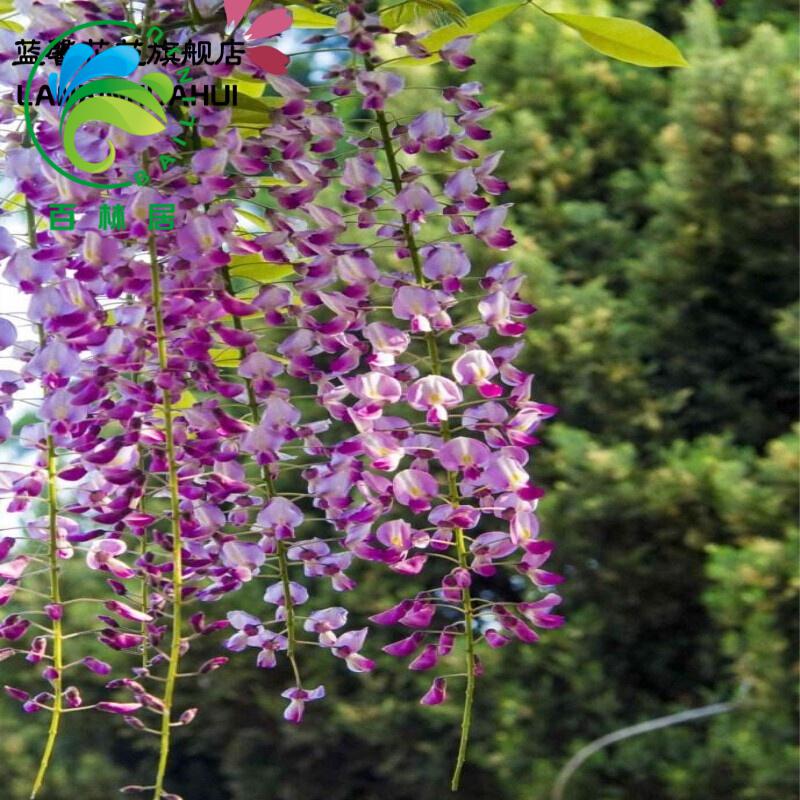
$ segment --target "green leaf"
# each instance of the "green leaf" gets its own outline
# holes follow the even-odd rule
[[[220,368],[237,368],[242,361],[240,349],[230,347],[228,348],[213,349],[209,350],[209,354],[213,363]]]
[[[231,119],[233,126],[255,126],[266,127],[269,123],[271,116],[271,111],[285,103],[285,99],[278,97],[254,97],[239,93],[237,106],[233,109]]]
[[[577,31],[586,44],[597,51],[621,61],[647,67],[683,67],[689,65],[678,48],[668,39],[650,28],[635,21],[620,18],[546,12],[549,16],[561,23]]]
[[[8,19],[10,20],[0,20],[0,27],[4,29],[19,33],[24,31],[24,26],[16,21]]]
[[[193,407],[197,401],[194,395],[186,389],[182,394],[178,402],[172,404],[172,408],[176,410],[188,409]]]
[[[263,95],[267,85],[265,80],[240,73],[234,73],[226,79],[226,82],[236,85],[240,96],[243,95],[253,98],[259,98]]]
[[[194,395],[186,389],[181,395],[178,401],[171,403],[171,411],[178,411],[188,409],[193,407],[197,401]],[[154,416],[163,419],[165,418],[164,406],[159,404],[153,411]]]
[[[407,0],[402,3],[381,13],[380,17],[381,23],[391,30],[397,30],[418,20],[435,15],[439,15],[462,26],[466,19],[464,12],[454,0]]]
[[[408,56],[393,60],[391,65],[418,66],[424,66],[436,63],[441,60],[438,52],[442,47],[460,36],[473,35],[480,33],[509,15],[526,4],[525,2],[515,2],[482,11],[466,17],[463,24],[453,23],[436,30],[419,40],[421,44],[434,54],[427,58],[419,59]]]
[[[216,348],[209,350],[209,354],[213,363],[220,368],[237,368],[242,360],[242,355],[240,349],[227,347],[229,348]],[[290,364],[289,360],[271,353],[263,353],[268,357],[284,365]]]
[[[254,179],[252,183],[260,187],[265,187],[288,186],[293,185],[287,180],[269,176],[262,176]]]
[[[325,29],[335,27],[336,23],[335,18],[298,6],[288,6],[293,16],[293,27],[304,29]]]
[[[276,282],[294,274],[294,270],[290,265],[271,263],[266,261],[255,253],[250,255],[236,255],[231,257],[229,269],[232,276],[237,277],[248,278],[263,284]]]
[[[26,197],[21,193],[17,193],[7,198],[0,207],[4,210],[13,212],[15,211],[24,210]]]
[[[236,214],[257,227],[259,230],[264,231],[267,229],[263,217],[258,216],[258,215],[244,209],[236,207],[235,212]]]

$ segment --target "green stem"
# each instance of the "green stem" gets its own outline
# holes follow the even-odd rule
[[[147,613],[149,602],[149,578],[147,573],[143,572],[141,579],[140,599],[142,611]],[[146,670],[148,667],[149,656],[148,641],[148,623],[144,620],[141,624],[141,634],[143,638],[142,649],[142,668]],[[142,529],[140,545],[140,556],[143,560],[148,552],[148,543],[147,528]],[[140,503],[142,513],[146,513],[146,497],[149,472],[144,478]],[[140,373],[133,374],[132,379],[135,384],[139,384]]]
[[[451,791],[458,791],[462,771],[466,762],[475,691],[475,642],[473,630],[474,620],[474,613],[472,603],[472,598],[469,588],[463,588],[462,593],[462,603],[464,608],[466,651],[466,687],[458,754],[451,782]],[[467,555],[468,551],[463,529],[456,527],[455,532],[459,565],[464,569],[468,569]],[[458,491],[454,474],[448,472],[451,500],[458,502]]]
[[[296,656],[296,636],[294,603],[291,598],[290,589],[291,590],[285,542],[279,541],[277,545],[281,581],[283,586],[285,603],[287,635],[287,656],[292,668],[297,688],[301,688],[302,683]]]
[[[58,672],[52,684],[54,696],[54,700],[46,742],[30,795],[31,800],[35,799],[43,786],[60,728],[63,706],[63,628],[61,619],[52,620],[53,652],[52,666]],[[48,530],[49,534],[48,547],[49,599],[52,604],[61,605],[62,601],[58,552],[58,535],[57,460],[53,438],[49,433],[46,438],[48,491]],[[34,250],[37,246],[34,210],[30,202],[26,201],[26,215],[29,244]],[[39,330],[40,345],[45,346],[45,334],[40,325]]]
[[[189,0],[188,4],[190,9],[190,13],[192,25],[196,28],[204,21],[200,14],[196,4],[194,0]]]
[[[148,647],[148,623],[144,621],[141,624],[141,634],[143,638],[142,647],[142,668],[146,670],[148,667],[149,654]],[[147,574],[143,574],[141,581],[141,608],[144,613],[148,613],[149,599],[149,587]],[[147,528],[142,530],[140,546],[140,557],[144,560],[148,551],[148,545]],[[142,510],[144,513],[144,496],[142,499]]]
[[[295,608],[291,597],[290,588],[289,562],[287,555],[287,547],[283,541],[277,541],[277,554],[280,578],[283,588],[286,616],[287,655],[298,689],[302,686],[301,677],[296,655],[297,637],[296,639]],[[254,426],[260,423],[260,411],[251,380],[246,378],[245,383],[249,407]],[[276,494],[274,483],[268,467],[264,465],[261,470],[267,501],[271,500]],[[230,270],[226,266],[223,270],[223,278],[227,292],[231,295],[235,296]],[[244,329],[243,323],[239,317],[233,316],[233,326],[240,331]],[[240,348],[240,356],[242,360],[246,355],[245,348]]]
[[[159,800],[164,792],[164,784],[171,743],[171,715],[179,667],[181,644],[183,572],[182,565],[182,541],[180,525],[179,484],[173,426],[173,408],[169,389],[163,389],[162,394],[162,403],[164,415],[164,428],[170,500],[173,573],[172,577],[173,599],[172,628],[168,667],[163,698],[164,707],[160,735],[160,751],[153,800]],[[149,244],[153,307],[156,331],[159,368],[163,373],[168,367],[167,341],[162,309],[161,279],[155,237],[151,234]]]
[[[30,795],[31,800],[36,798],[43,785],[59,732],[63,708],[63,629],[61,619],[52,620],[53,652],[52,668],[57,672],[52,682],[54,698],[49,728],[44,750]],[[60,606],[62,601],[60,582],[60,567],[58,562],[57,477],[57,463],[54,443],[52,436],[48,435],[47,441],[48,511],[50,600],[52,604]],[[44,345],[44,334],[40,331],[41,340]]]
[[[462,770],[466,763],[475,691],[475,661],[474,612],[470,588],[463,588],[462,593],[466,645],[465,666],[467,680],[458,753],[451,784],[452,791],[458,791]],[[384,111],[376,111],[376,116],[395,194],[399,194],[403,188],[399,167],[392,144],[388,121]],[[419,249],[412,227],[406,216],[402,214],[402,228],[411,259],[416,280],[421,285],[425,285]],[[433,375],[442,376],[441,359],[435,334],[429,331],[425,337]],[[463,529],[457,528],[454,533],[459,565],[468,570],[468,549]],[[449,500],[458,505],[461,501],[454,473],[448,473]],[[449,422],[445,420],[442,424],[442,436],[445,442],[451,438]]]

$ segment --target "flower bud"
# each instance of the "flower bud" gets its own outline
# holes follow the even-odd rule
[[[81,706],[83,701],[80,693],[77,687],[71,686],[64,691],[64,696],[67,707],[72,708],[77,708]]]
[[[216,657],[207,661],[199,667],[199,673],[205,674],[216,670],[228,663],[229,659],[225,657]]]
[[[195,718],[198,712],[198,708],[192,708],[188,709],[182,713],[179,719],[179,723],[182,725],[187,725],[191,723]]]

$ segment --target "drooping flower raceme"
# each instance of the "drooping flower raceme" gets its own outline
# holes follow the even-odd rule
[[[332,183],[333,158],[315,152],[312,119],[331,111],[322,101],[294,102],[308,93],[285,78],[271,81],[287,102],[262,134],[284,152],[280,173],[292,176],[292,190],[271,189],[292,236],[267,235],[269,259],[292,266],[300,274],[293,287],[304,303],[285,317],[291,331],[277,350],[290,361],[286,372],[310,385],[335,425],[320,433],[313,452],[324,457],[303,470],[313,506],[329,521],[352,555],[406,576],[415,584],[411,595],[393,608],[372,617],[373,622],[405,628],[404,637],[384,649],[416,671],[433,671],[460,651],[466,688],[465,721],[458,771],[463,763],[476,679],[481,672],[479,647],[538,640],[537,628],[558,626],[561,617],[528,615],[519,603],[479,598],[480,581],[510,566],[555,606],[559,599],[551,590],[562,578],[541,568],[552,552],[552,543],[540,539],[535,513],[541,490],[530,482],[528,448],[538,440],[531,434],[556,410],[532,399],[532,378],[512,364],[520,348],[509,341],[521,337],[534,308],[520,297],[520,280],[509,261],[500,261],[482,276],[475,272],[470,254],[484,247],[505,252],[515,241],[505,225],[509,206],[491,206],[491,197],[506,188],[497,177],[498,153],[481,159],[475,146],[490,136],[481,123],[488,117],[475,84],[450,87],[443,93],[441,109],[425,111],[405,126],[392,123],[392,103],[403,87],[403,77],[380,67],[375,40],[384,33],[379,20],[355,4],[339,18],[338,29],[361,55],[361,67],[335,68],[330,74],[335,94],[360,96],[364,111],[376,114],[378,136],[350,135],[354,153],[344,155],[342,206],[358,215],[354,225],[335,208],[319,206],[317,196]],[[425,159],[436,157],[457,165],[452,177],[439,187],[426,175]],[[448,695],[446,680],[437,676],[422,701],[426,706],[443,702]],[[286,129],[309,131],[299,148],[289,151],[283,141]],[[467,42],[459,42],[451,60],[459,67],[468,67]],[[445,609],[455,604],[462,609],[458,622]],[[346,652],[362,641],[361,635],[348,637]],[[310,562],[317,558],[314,547],[302,550]],[[392,260],[378,257],[388,247]]]

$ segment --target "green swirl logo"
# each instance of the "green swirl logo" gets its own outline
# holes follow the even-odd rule
[[[116,149],[111,141],[107,139],[108,153],[98,161],[90,161],[77,150],[76,138],[81,126],[91,122],[105,123],[132,135],[149,136],[164,132],[168,123],[165,107],[173,92],[173,81],[166,75],[157,71],[143,76],[139,84],[129,79],[139,66],[139,53],[134,47],[122,44],[113,46],[98,54],[88,44],[76,43],[66,51],[59,74],[50,74],[48,81],[50,90],[60,109],[59,130],[66,157],[75,169],[93,176],[107,172],[116,162]],[[109,21],[88,23],[73,28],[55,39],[43,52],[32,69],[26,88],[24,109],[29,136],[45,160],[62,175],[77,183],[100,188],[120,188],[130,185],[132,181],[121,183],[100,183],[77,176],[54,163],[37,139],[30,112],[30,95],[33,79],[43,60],[58,42],[87,27],[110,25],[136,28],[129,22]]]

